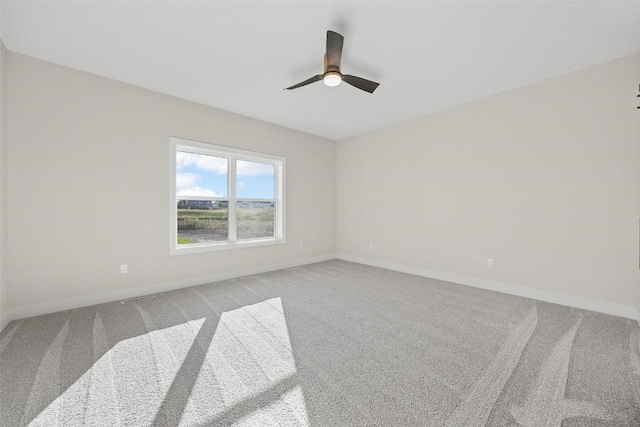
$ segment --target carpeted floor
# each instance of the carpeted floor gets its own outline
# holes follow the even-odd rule
[[[329,426],[640,426],[640,328],[629,320],[336,260],[170,292],[127,304],[112,303],[11,322],[0,335],[0,426],[7,426]]]

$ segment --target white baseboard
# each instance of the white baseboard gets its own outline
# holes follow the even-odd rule
[[[224,280],[335,259],[343,260],[436,279],[499,292],[612,315],[637,320],[640,326],[640,310],[635,307],[605,301],[542,290],[490,280],[414,267],[343,254],[326,255],[217,274],[138,287],[129,289],[84,296],[74,297],[10,308],[2,312],[0,318],[0,332],[10,321],[24,318],[131,298]]]
[[[30,317],[78,308],[142,296],[220,281],[245,276],[294,267],[335,259],[335,255],[331,254],[273,264],[211,275],[155,284],[128,289],[83,296],[60,299],[52,301],[13,307],[2,313],[0,331],[4,328],[10,321]]]
[[[337,254],[335,258],[343,260],[391,270],[422,276],[469,286],[543,301],[571,307],[589,310],[635,320],[640,323],[640,312],[636,307],[600,300],[541,290],[528,287],[462,275],[447,273],[415,267],[381,261],[355,256],[343,254]]]

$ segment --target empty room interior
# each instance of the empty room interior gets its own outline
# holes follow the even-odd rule
[[[0,15],[0,426],[485,426],[518,427],[640,426],[640,1],[13,1],[1,0]]]

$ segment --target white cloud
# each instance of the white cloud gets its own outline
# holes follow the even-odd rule
[[[197,186],[192,186],[194,187],[185,188],[177,191],[177,196],[190,196],[213,197],[221,197],[221,194],[218,194],[213,191],[209,189],[204,189]]]
[[[214,197],[221,197],[221,193],[220,195],[209,189],[202,188],[196,185],[201,178],[201,176],[193,173],[184,173],[178,172],[176,175],[176,192],[177,196],[191,196]]]
[[[237,165],[237,175],[242,176],[274,175],[274,165],[270,164],[253,162],[238,160]]]
[[[195,168],[212,172],[218,174],[227,174],[227,159],[218,157],[197,154],[178,151],[176,157],[176,166],[178,170],[184,167],[194,166]]]
[[[194,186],[201,177],[198,175],[190,173],[184,173],[178,172],[176,175],[176,187],[178,191],[185,188],[189,187]]]

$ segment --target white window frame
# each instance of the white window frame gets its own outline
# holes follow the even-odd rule
[[[285,232],[285,158],[280,156],[244,150],[174,137],[170,137],[169,173],[170,177],[169,218],[169,255],[177,255],[271,245],[286,243]],[[176,188],[176,156],[178,151],[185,151],[197,154],[209,155],[228,159],[228,169],[227,174],[228,180],[227,197],[189,197],[194,200],[228,200],[228,240],[224,241],[184,245],[177,245],[177,202],[178,198]],[[242,160],[270,164],[274,165],[274,199],[257,199],[236,197],[236,160]],[[237,240],[237,201],[275,202],[274,237]]]

